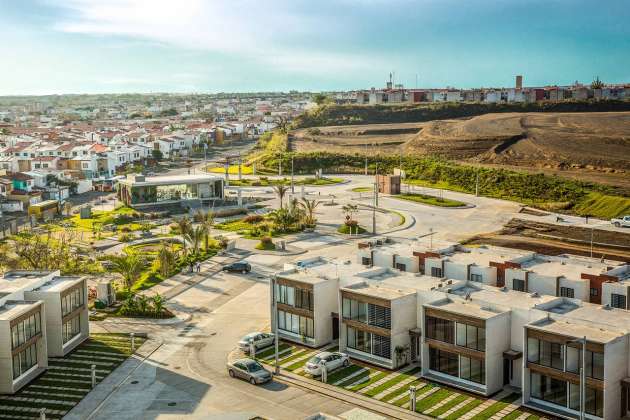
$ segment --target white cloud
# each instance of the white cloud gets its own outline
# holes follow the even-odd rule
[[[304,46],[318,44],[320,39],[322,45],[328,45],[335,33],[340,35],[349,30],[347,24],[334,17],[325,21],[321,17],[300,9],[299,1],[281,0],[235,0],[229,1],[205,0],[66,0],[62,3],[54,0],[47,0],[64,9],[64,17],[55,24],[55,29],[69,33],[88,34],[98,36],[119,36],[159,43],[186,49],[215,52],[253,61],[261,65],[281,66],[282,71],[315,74],[326,70],[339,71],[355,70],[366,65],[366,57]]]

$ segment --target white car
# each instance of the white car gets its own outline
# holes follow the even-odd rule
[[[239,348],[246,353],[249,353],[250,349],[250,344],[253,343],[256,350],[270,346],[275,343],[275,335],[270,333],[257,332],[253,332],[248,334],[241,339],[238,343]]]
[[[324,361],[328,373],[340,367],[344,367],[349,366],[350,363],[348,354],[337,352],[322,352],[311,358],[305,365],[304,370],[308,373],[314,376],[318,376],[321,375],[321,362]]]
[[[627,215],[620,218],[615,218],[611,219],[611,223],[616,227],[630,227],[630,215]]]

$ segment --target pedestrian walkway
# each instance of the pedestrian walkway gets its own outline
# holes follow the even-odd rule
[[[481,404],[477,406],[459,418],[462,420],[467,420],[472,418],[476,415],[480,413],[488,408],[492,405],[499,402],[504,398],[514,393],[510,390],[503,390],[496,395],[492,398],[488,399]]]
[[[368,369],[360,369],[356,371],[347,376],[340,379],[333,383],[332,384],[332,385],[337,386],[344,382],[346,382],[351,379],[365,373]]]
[[[387,401],[387,403],[394,404],[398,401],[402,399],[403,399],[409,395],[407,392],[402,392],[402,393]],[[427,384],[425,383],[419,383],[416,387],[416,391],[418,391],[424,388]],[[397,388],[400,389],[400,387]]]
[[[500,411],[490,418],[490,420],[499,420],[503,418],[520,408],[520,404],[516,404],[513,403],[509,404]],[[521,400],[516,400],[519,401]]]

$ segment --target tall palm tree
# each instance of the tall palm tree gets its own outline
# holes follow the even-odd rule
[[[173,250],[172,245],[163,242],[161,247],[158,252],[157,257],[159,264],[160,272],[163,277],[167,277],[171,273],[172,269],[175,264],[176,260],[176,254]]]
[[[186,216],[185,216],[178,220],[177,221],[177,225],[178,227],[183,240],[183,249],[185,255],[187,251],[186,235],[191,231],[192,227],[192,223],[190,219]]]
[[[205,213],[201,222],[201,223],[204,228],[204,240],[205,250],[207,250],[209,246],[209,239],[211,230],[214,224],[214,213],[210,211],[206,212],[208,213]]]
[[[306,211],[307,215],[307,224],[312,226],[315,222],[314,214],[316,209],[322,202],[315,200],[309,200],[303,197],[299,205]]]
[[[193,250],[193,254],[197,254],[201,243],[205,235],[206,229],[202,226],[198,226],[194,228],[184,235],[184,241],[189,242],[192,246]]]
[[[279,197],[280,201],[280,207],[278,208],[282,209],[283,207],[283,201],[284,197],[288,191],[288,187],[283,184],[278,184],[272,187],[277,196]]]
[[[112,271],[121,274],[125,283],[125,287],[129,290],[142,274],[145,264],[144,260],[140,258],[137,254],[131,254],[127,255],[122,255],[109,257],[112,264]]]

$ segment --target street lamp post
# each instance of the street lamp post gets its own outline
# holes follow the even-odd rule
[[[294,158],[295,157],[291,156],[291,193],[293,194],[295,193],[294,188]]]
[[[581,344],[581,365],[579,369],[579,407],[580,405],[579,414],[579,420],[585,420],[586,379],[586,349],[587,339],[585,335],[584,337],[570,341],[567,343],[577,343]]]
[[[272,325],[274,333],[274,357],[275,361],[274,365],[274,371],[277,376],[280,372],[279,365],[279,342],[278,329],[277,300],[275,282],[275,276],[271,276],[271,286],[272,308]]]

